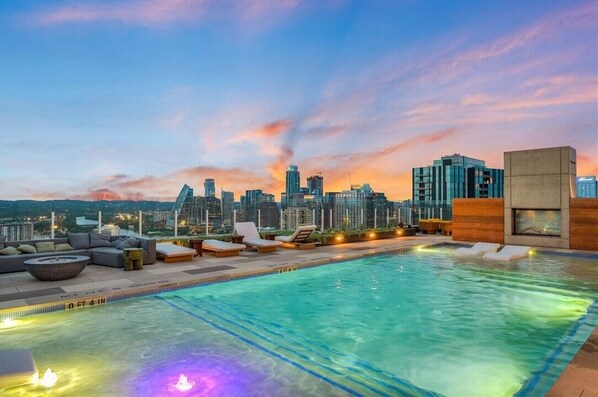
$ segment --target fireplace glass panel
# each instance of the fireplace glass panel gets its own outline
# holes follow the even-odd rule
[[[516,209],[514,211],[515,227],[514,234],[553,236],[561,236],[561,210],[542,210]]]

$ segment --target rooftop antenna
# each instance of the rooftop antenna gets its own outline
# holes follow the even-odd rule
[[[350,171],[348,171],[349,183],[350,186],[352,186],[351,177]]]

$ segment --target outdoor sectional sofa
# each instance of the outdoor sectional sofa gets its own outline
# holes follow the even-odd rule
[[[0,273],[18,272],[27,270],[23,262],[29,259],[51,256],[66,255],[81,255],[90,257],[90,264],[122,268],[124,267],[123,248],[143,248],[143,264],[148,265],[156,262],[156,240],[129,236],[111,236],[110,235],[93,233],[71,233],[68,238],[61,238],[8,242],[0,241],[0,250],[8,247],[31,246],[36,247],[36,253],[24,253],[8,255],[0,254]],[[56,246],[61,248],[66,250],[56,250]],[[73,248],[68,250],[69,246]]]

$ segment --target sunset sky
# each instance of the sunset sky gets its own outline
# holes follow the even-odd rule
[[[364,181],[393,200],[411,199],[411,169],[453,153],[484,159],[489,167],[502,168],[504,151],[571,145],[577,150],[577,175],[598,175],[598,2],[567,0],[439,1],[417,0],[361,1],[339,0],[97,0],[59,1],[25,0],[0,2],[0,199],[152,199],[173,201],[185,182],[203,196],[203,179],[215,178],[218,197],[220,188],[235,192],[235,200],[248,189],[261,189],[280,198],[287,164],[298,164],[304,186],[306,177],[321,171],[326,191],[339,191]]]

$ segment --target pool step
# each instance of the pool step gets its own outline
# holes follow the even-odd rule
[[[593,293],[590,291],[579,291],[579,284],[567,283],[538,277],[531,275],[516,274],[511,272],[500,271],[475,268],[467,268],[468,273],[482,277],[481,282],[486,279],[490,279],[498,284],[507,285],[515,289],[520,289],[526,291],[532,291],[546,293],[556,293],[560,295],[575,298],[592,299]]]
[[[419,388],[402,379],[375,367],[370,363],[354,355],[340,352],[326,345],[273,322],[266,322],[248,313],[244,313],[240,308],[209,298],[184,297],[176,295],[165,298],[172,306],[193,314],[204,321],[241,339],[293,365],[354,395],[407,396],[437,396],[439,395]],[[339,357],[345,364],[339,364]]]

